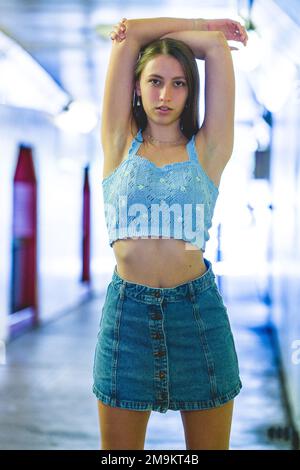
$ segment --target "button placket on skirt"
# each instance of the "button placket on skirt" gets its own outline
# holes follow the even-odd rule
[[[153,297],[154,302],[149,305],[149,326],[153,352],[154,374],[154,397],[156,405],[160,407],[160,411],[166,413],[169,407],[169,378],[168,355],[165,332],[164,329],[164,319],[163,296],[156,292]]]

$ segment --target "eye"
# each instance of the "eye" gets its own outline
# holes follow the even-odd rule
[[[157,82],[160,80],[154,79],[150,79],[149,81],[150,83],[153,82]]]
[[[179,83],[183,86],[185,86],[185,83],[182,81],[177,81],[173,83],[177,83],[177,84]],[[157,82],[161,81],[157,79],[152,79],[148,81],[151,83],[152,82]]]

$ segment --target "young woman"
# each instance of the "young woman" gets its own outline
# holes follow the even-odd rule
[[[93,391],[98,399],[98,404],[102,449],[143,449],[148,421],[152,410],[164,413],[168,410],[180,410],[185,436],[187,449],[228,449],[234,399],[242,387],[234,341],[226,308],[217,286],[211,262],[203,256],[216,201],[221,175],[232,153],[233,145],[235,83],[231,52],[227,38],[247,44],[247,33],[241,24],[230,19],[220,20],[152,18],[148,19],[121,20],[111,35],[113,43],[105,86],[101,131],[104,156],[104,164],[102,185],[109,238],[117,263],[107,290],[98,332],[93,371],[94,382]],[[199,76],[196,59],[205,60],[205,116],[201,129],[198,122],[199,100]]]

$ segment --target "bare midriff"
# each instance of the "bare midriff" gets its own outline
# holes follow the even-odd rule
[[[157,237],[156,238],[136,237],[116,240],[112,245],[114,252],[117,264],[116,270],[120,277],[132,283],[136,283],[158,288],[174,287],[194,279],[205,273],[207,269],[203,259],[203,252],[195,246],[190,243],[181,240]]]

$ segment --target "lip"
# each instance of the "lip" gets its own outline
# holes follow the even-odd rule
[[[165,110],[159,109],[161,108],[156,108],[158,112],[162,114],[166,114],[172,111],[172,109],[168,108],[170,109]]]

